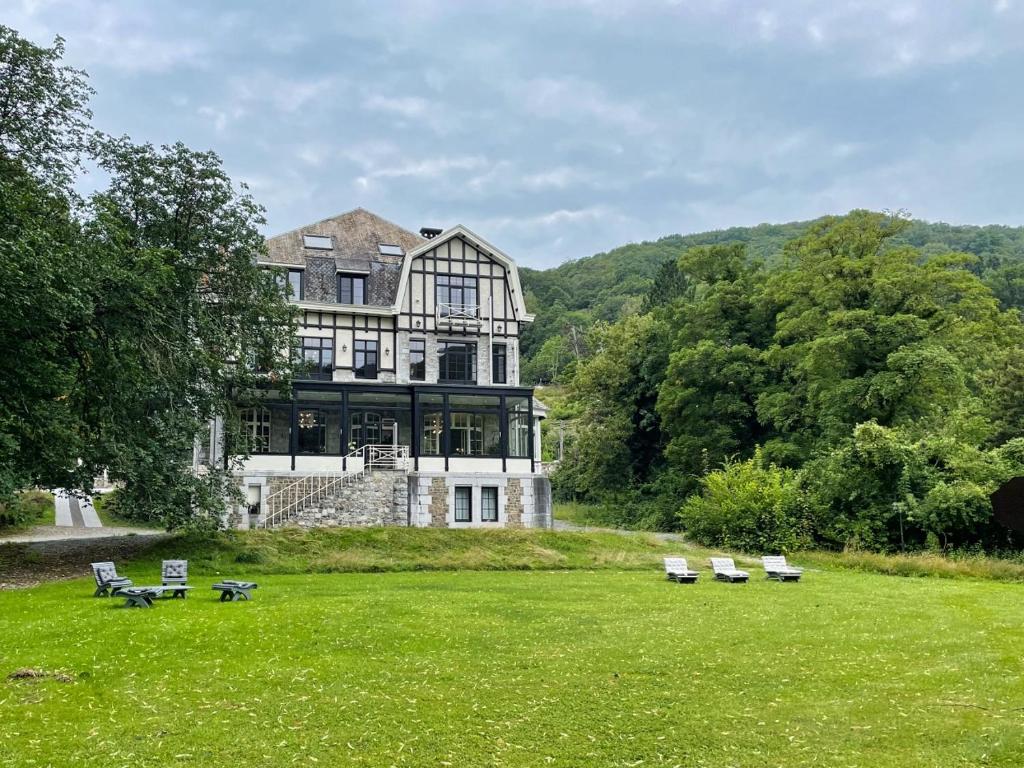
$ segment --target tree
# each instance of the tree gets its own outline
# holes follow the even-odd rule
[[[79,164],[80,155],[85,149],[90,135],[88,102],[93,90],[88,86],[85,73],[60,64],[64,51],[64,40],[57,36],[51,48],[39,47],[22,38],[11,28],[0,25],[0,157],[9,161],[15,160],[36,178],[61,188],[68,186]]]
[[[254,259],[265,247],[258,226],[263,223],[262,210],[246,193],[238,194],[213,153],[192,151],[180,144],[159,149],[121,139],[103,141],[97,159],[111,177],[109,188],[91,197],[88,233],[108,271],[96,288],[91,333],[78,353],[87,363],[81,367],[88,395],[77,404],[93,433],[93,464],[129,481],[119,500],[120,508],[176,526],[199,514],[215,518],[233,481],[221,467],[198,478],[187,471],[192,459],[193,440],[213,417],[224,416],[229,438],[237,422],[236,406],[250,400],[264,378],[256,368],[268,368],[288,377],[287,351],[293,347],[293,316],[271,274],[257,267]]]
[[[273,276],[257,267],[256,258],[263,248],[261,208],[244,192],[236,190],[213,153],[194,152],[179,144],[161,149],[96,135],[87,142],[92,156],[110,176],[109,187],[83,202],[67,190],[87,141],[87,88],[83,74],[59,66],[61,40],[50,49],[37,48],[4,27],[0,31],[0,65],[13,75],[0,81],[0,275],[6,298],[0,305],[0,337],[6,361],[0,372],[0,494],[28,485],[59,486],[89,491],[93,475],[104,469],[125,484],[121,509],[172,526],[217,524],[232,483],[226,467],[216,468],[199,478],[190,473],[193,444],[211,418],[222,415],[231,431],[234,408],[252,397],[265,379],[249,362],[276,372],[281,387],[288,387],[294,316]],[[45,126],[31,122],[42,116],[51,121]]]

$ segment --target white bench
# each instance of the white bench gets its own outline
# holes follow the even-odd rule
[[[787,563],[785,556],[763,556],[762,559],[763,566],[766,573],[766,578],[779,580],[780,582],[791,581],[795,582],[799,581],[802,574],[802,569],[791,566]]]
[[[664,560],[664,565],[667,578],[681,584],[696,582],[699,576],[698,572],[689,569],[686,559],[681,557],[666,557]]]
[[[746,583],[749,579],[749,573],[737,569],[732,558],[710,558],[711,566],[716,580],[725,581],[732,583]]]

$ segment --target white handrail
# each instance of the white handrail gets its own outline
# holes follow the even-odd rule
[[[269,528],[288,520],[293,514],[330,495],[339,485],[343,487],[374,468],[408,470],[409,446],[365,445],[345,456],[345,461],[362,458],[363,462],[359,469],[313,473],[299,478],[268,496],[265,501],[267,512],[259,527]]]

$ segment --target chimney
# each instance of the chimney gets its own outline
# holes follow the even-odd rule
[[[427,227],[422,227],[419,232],[423,238],[428,240],[432,239],[441,234],[443,230],[439,228]]]

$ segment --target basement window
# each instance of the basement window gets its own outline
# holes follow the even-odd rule
[[[333,242],[331,236],[313,235],[303,235],[303,241],[306,248],[325,250],[333,250]]]

